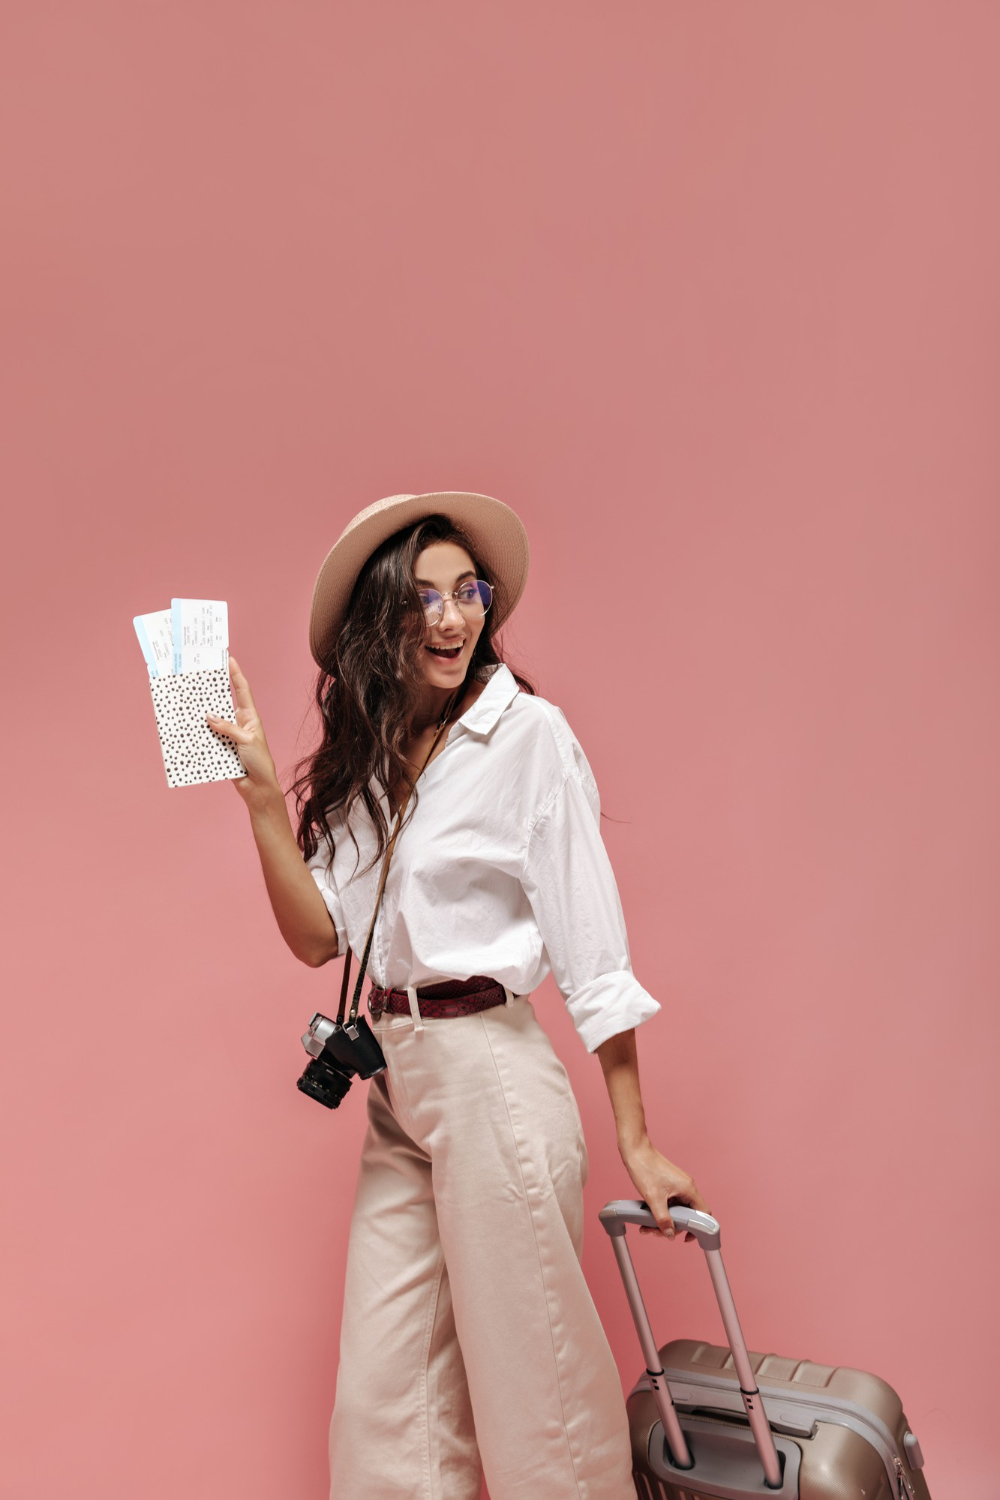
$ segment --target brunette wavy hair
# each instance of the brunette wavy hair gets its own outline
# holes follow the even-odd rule
[[[314,692],[322,723],[322,740],[318,748],[296,763],[292,785],[298,819],[297,842],[305,859],[310,859],[325,839],[332,854],[335,844],[327,815],[342,811],[345,822],[356,800],[360,799],[374,824],[378,849],[366,870],[382,859],[389,837],[389,825],[372,784],[373,777],[382,789],[410,787],[411,795],[403,826],[410,821],[420,795],[401,750],[414,731],[414,712],[424,678],[419,668],[426,627],[414,578],[416,558],[431,542],[454,541],[468,552],[478,577],[488,582],[495,593],[456,701],[460,701],[471,679],[484,677],[486,666],[504,663],[492,623],[506,611],[502,585],[479,555],[467,534],[446,515],[437,512],[395,532],[370,555],[356,580],[341,630],[319,672]],[[529,679],[510,668],[522,691],[537,694]]]

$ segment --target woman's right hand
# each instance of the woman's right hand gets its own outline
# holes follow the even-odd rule
[[[249,685],[235,658],[230,653],[229,664],[235,707],[236,724],[211,714],[205,714],[209,727],[217,733],[230,737],[235,743],[238,754],[246,772],[245,777],[233,778],[232,783],[243,800],[249,804],[272,795],[275,791],[282,796],[275,767]]]

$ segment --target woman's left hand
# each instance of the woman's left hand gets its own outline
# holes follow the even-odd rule
[[[657,1234],[670,1238],[674,1238],[675,1228],[669,1214],[668,1201],[672,1200],[709,1214],[708,1206],[690,1175],[659,1152],[646,1136],[637,1146],[619,1149],[628,1173],[641,1198],[647,1203],[657,1222],[657,1228],[640,1226],[640,1234]],[[694,1242],[696,1237],[687,1231],[684,1242]]]

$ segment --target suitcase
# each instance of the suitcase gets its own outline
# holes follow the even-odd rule
[[[783,1500],[930,1500],[919,1443],[909,1428],[898,1394],[881,1378],[859,1370],[747,1351],[721,1256],[718,1220],[682,1205],[669,1206],[677,1231],[690,1230],[705,1253],[729,1347],[676,1338],[657,1350],[626,1240],[627,1224],[656,1226],[656,1220],[643,1200],[613,1200],[598,1215],[612,1242],[647,1367],[625,1399],[631,1434],[634,1483],[639,1500],[738,1500],[772,1495]]]

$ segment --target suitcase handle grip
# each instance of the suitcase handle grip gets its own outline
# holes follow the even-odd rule
[[[710,1215],[682,1204],[669,1204],[669,1213],[677,1229],[693,1233],[703,1249],[727,1336],[750,1429],[762,1463],[766,1488],[779,1489],[782,1483],[781,1466],[743,1336],[721,1254],[719,1222]],[[672,1401],[627,1244],[626,1225],[659,1227],[645,1200],[611,1200],[598,1214],[611,1239],[645,1359],[651,1386],[675,1466],[686,1470],[694,1465]]]
[[[599,1216],[608,1234],[614,1237],[624,1235],[628,1224],[656,1228],[658,1223],[644,1200],[613,1200],[600,1210]],[[720,1227],[718,1221],[707,1213],[679,1204],[669,1204],[670,1217],[678,1231],[687,1231],[694,1235],[704,1250],[720,1249]]]

